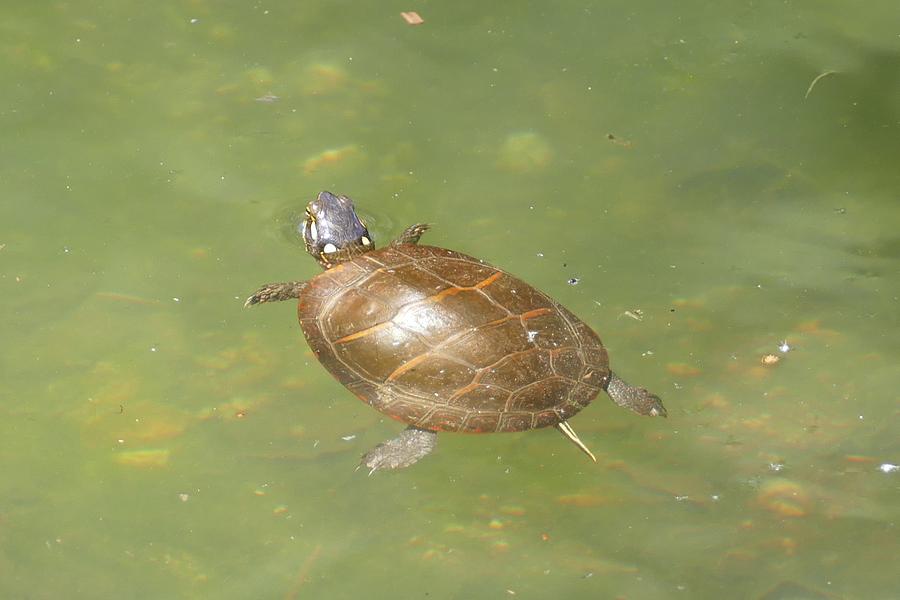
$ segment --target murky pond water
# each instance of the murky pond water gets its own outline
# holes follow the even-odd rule
[[[6,598],[604,598],[889,598],[897,596],[900,345],[900,11],[895,2],[847,3],[524,3],[502,7],[474,3],[172,2],[55,2],[0,7],[0,185],[0,309],[4,315],[0,356],[0,595]],[[360,403],[315,363],[288,304],[242,309],[243,299],[263,282],[309,278],[319,271],[295,238],[296,221],[306,202],[324,188],[355,197],[381,244],[415,221],[433,223],[426,241],[484,258],[550,293],[602,334],[616,372],[664,397],[670,419],[646,419],[618,409],[603,396],[571,421],[600,460],[594,465],[553,430],[488,436],[442,435],[436,452],[411,469],[368,477],[355,469],[360,454],[403,427]],[[399,14],[416,9],[425,23],[411,27]]]

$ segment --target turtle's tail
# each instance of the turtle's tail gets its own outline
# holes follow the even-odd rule
[[[586,445],[582,442],[567,421],[562,421],[555,426],[580,449],[595,462],[597,461],[595,456]]]

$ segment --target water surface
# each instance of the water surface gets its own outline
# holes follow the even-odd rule
[[[424,4],[303,2],[223,3],[171,0],[163,2],[21,3],[0,8],[0,185],[0,309],[4,315],[0,353],[0,596],[12,598],[506,598],[720,598],[891,598],[897,594],[898,443],[900,215],[900,44],[897,3],[610,3]],[[263,282],[310,278],[318,271],[291,233],[304,204],[323,188],[350,195],[361,205],[380,244],[414,221],[432,222],[426,241],[476,255],[517,274],[561,301],[603,335],[617,373],[664,396],[669,420],[641,419],[600,398],[571,423],[600,459],[594,465],[553,430],[489,436],[441,436],[437,451],[411,470],[368,477],[355,469],[360,454],[401,429],[352,397],[311,357],[288,304],[242,310],[243,299]],[[398,13],[417,9],[426,23],[409,27]]]

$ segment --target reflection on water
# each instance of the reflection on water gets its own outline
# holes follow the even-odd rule
[[[887,598],[900,583],[883,558],[896,555],[898,330],[898,55],[893,3],[857,7],[723,4],[713,7],[573,3],[516,10],[463,4],[414,7],[426,22],[413,28],[379,3],[339,11],[324,3],[235,5],[173,0],[148,13],[135,3],[20,5],[3,11],[0,173],[0,307],[4,314],[0,406],[0,589],[5,597],[262,597],[539,597],[630,597]],[[437,450],[412,469],[369,477],[355,469],[360,454],[403,427],[364,406],[325,373],[308,350],[288,304],[244,312],[242,300],[262,282],[309,278],[319,270],[291,235],[305,202],[323,188],[357,199],[379,244],[415,221],[433,223],[428,241],[484,258],[550,293],[600,332],[615,370],[664,396],[669,420],[639,419],[600,398],[572,420],[580,436],[599,457],[594,465],[551,430],[488,436],[442,435]]]

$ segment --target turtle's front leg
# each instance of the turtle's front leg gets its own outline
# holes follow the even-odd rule
[[[363,456],[360,465],[369,468],[369,475],[380,469],[398,469],[410,466],[435,449],[437,433],[434,431],[421,429],[410,426],[396,437],[378,445]]]
[[[420,238],[430,227],[428,224],[420,223],[407,227],[399,237],[391,242],[391,245],[412,244],[417,244]]]
[[[280,301],[299,298],[300,293],[306,285],[306,282],[298,281],[293,282],[271,283],[264,285],[246,300],[244,306],[246,307],[262,303],[274,301]]]

